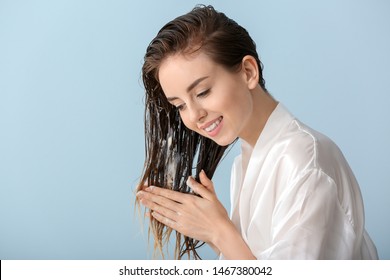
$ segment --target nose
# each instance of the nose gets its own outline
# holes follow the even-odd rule
[[[192,105],[189,109],[189,117],[190,121],[194,123],[198,123],[202,122],[204,118],[207,114],[207,112],[205,109],[198,105],[192,104]]]

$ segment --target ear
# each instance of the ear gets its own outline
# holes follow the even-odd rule
[[[253,89],[258,85],[259,79],[259,71],[258,66],[256,60],[253,56],[249,55],[246,55],[242,60],[242,70],[244,75],[249,89]]]

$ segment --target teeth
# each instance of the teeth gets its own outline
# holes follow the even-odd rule
[[[221,120],[221,118],[218,119],[208,127],[204,129],[208,132],[211,132],[212,131],[220,124]]]

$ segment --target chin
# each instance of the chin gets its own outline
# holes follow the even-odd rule
[[[234,143],[238,138],[230,139],[212,139],[211,137],[211,141],[212,140],[217,144],[220,146],[227,146]]]
[[[214,142],[220,146],[227,146],[235,142],[238,138],[239,137],[233,137],[235,136],[229,137],[221,137],[215,136],[217,137],[211,137],[203,132],[204,131],[198,131],[196,132],[206,138],[210,139]]]

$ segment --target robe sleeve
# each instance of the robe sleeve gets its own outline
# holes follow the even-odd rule
[[[338,198],[338,188],[334,181],[320,169],[312,169],[307,171],[294,181],[291,186],[287,186],[276,201],[275,207],[272,217],[271,230],[270,234],[271,238],[271,246],[261,251],[253,252],[258,259],[352,259],[357,237],[355,233],[353,222],[341,205]]]

